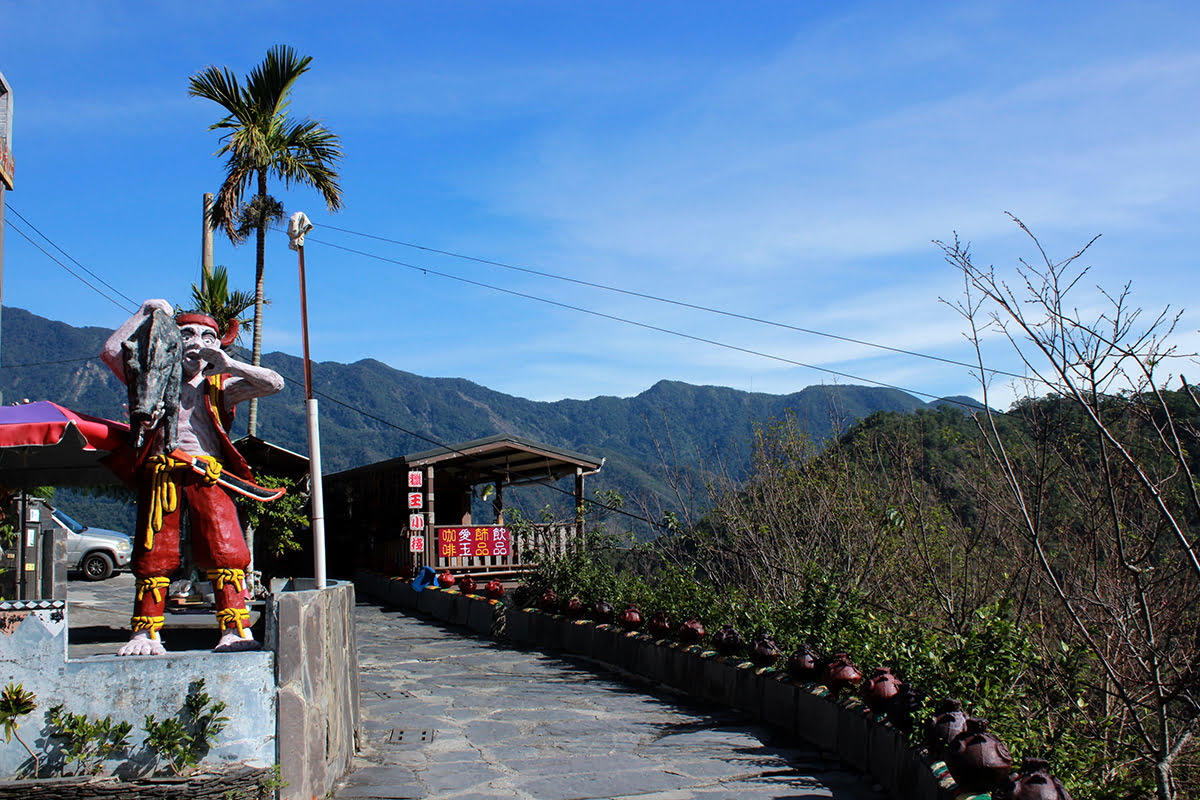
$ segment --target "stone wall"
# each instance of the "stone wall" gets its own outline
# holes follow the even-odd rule
[[[268,617],[267,641],[277,641],[278,737],[280,776],[287,785],[278,792],[281,800],[304,800],[325,795],[348,769],[354,753],[359,725],[359,690],[356,634],[354,624],[355,591],[353,583],[330,581],[324,590],[316,590],[311,580],[296,579],[273,595],[275,612]]]
[[[67,608],[64,600],[0,603],[0,687],[15,682],[38,697],[35,712],[19,720],[18,732],[45,764],[61,763],[61,754],[48,736],[47,708],[61,702],[65,711],[132,724],[129,751],[103,764],[103,772],[130,781],[154,771],[141,727],[148,712],[161,719],[178,713],[191,683],[204,677],[206,692],[227,706],[228,725],[199,766],[206,772],[225,775],[236,769],[248,770],[237,783],[253,773],[255,782],[278,763],[285,786],[278,795],[285,800],[324,796],[348,769],[355,749],[359,720],[358,672],[354,618],[354,585],[337,581],[318,592],[308,580],[286,584],[273,594],[267,615],[266,650],[218,654],[205,651],[178,651],[163,657],[94,656],[76,660],[67,659]],[[53,779],[35,781],[23,780],[14,788],[0,783],[0,798],[11,789],[23,797],[56,797],[55,791],[91,792],[85,796],[158,797],[173,789],[170,781],[158,780],[134,783],[92,782],[84,786]],[[0,746],[0,778],[31,774],[32,761],[16,739]],[[220,782],[211,776],[201,781],[221,798],[233,787],[213,788]],[[51,794],[19,794],[44,790]]]
[[[355,579],[362,592],[390,604],[419,611],[435,618],[469,627],[473,632],[539,648],[549,648],[581,655],[692,695],[732,706],[807,741],[818,750],[833,755],[874,777],[892,796],[906,800],[952,800],[957,790],[943,763],[932,761],[924,750],[911,746],[902,733],[876,716],[855,698],[834,701],[823,686],[799,684],[771,668],[757,669],[748,662],[720,657],[714,652],[586,621],[573,621],[556,614],[516,609],[488,599],[430,587],[418,593],[405,581],[374,573],[360,572]]]
[[[20,737],[45,761],[48,756],[53,762],[55,743],[48,738],[47,708],[61,702],[65,711],[100,718],[111,715],[114,722],[128,721],[132,726],[129,754],[107,762],[104,769],[126,777],[149,771],[151,755],[144,747],[143,721],[148,712],[161,719],[179,713],[190,684],[203,677],[207,693],[226,704],[230,722],[201,764],[205,769],[218,769],[235,764],[264,768],[272,767],[276,759],[274,654],[268,651],[217,654],[204,651],[185,651],[154,658],[95,656],[78,660],[67,659],[67,620],[64,600],[0,603],[0,688],[14,682],[37,696],[35,712],[18,720]],[[0,777],[28,773],[29,756],[16,740],[0,745]]]

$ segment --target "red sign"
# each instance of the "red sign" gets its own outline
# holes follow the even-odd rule
[[[408,528],[413,531],[423,530],[425,526],[424,514],[416,513],[418,514],[410,514]]]
[[[423,486],[423,473],[418,470],[410,470],[408,473],[408,487],[413,488],[419,488]]]
[[[419,509],[423,508],[423,494],[420,492],[410,492],[407,499],[409,509]]]
[[[4,140],[0,137],[0,182],[3,182],[9,189],[13,189],[13,182],[15,170],[15,164],[12,152],[9,148]]]
[[[410,536],[409,540],[410,552],[415,553],[423,553],[425,549],[425,541],[423,535]]]
[[[505,556],[510,553],[511,545],[510,533],[506,527],[494,526],[476,526],[474,527],[447,527],[437,528],[438,546],[438,555],[445,558],[468,557]]]

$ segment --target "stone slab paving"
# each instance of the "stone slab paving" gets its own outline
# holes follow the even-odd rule
[[[841,800],[882,800],[886,797],[863,776],[731,710],[701,704],[579,658],[518,649],[470,634],[467,630],[361,601],[356,611],[364,730],[353,771],[334,789],[333,798],[436,798],[440,800],[586,800],[592,798],[654,800],[804,798],[837,798]]]

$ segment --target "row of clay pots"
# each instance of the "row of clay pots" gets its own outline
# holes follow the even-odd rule
[[[987,729],[987,720],[968,717],[956,700],[947,700],[938,709],[925,726],[925,740],[934,756],[943,758],[959,789],[976,792],[992,791],[994,800],[1070,800],[1070,796],[1059,780],[1051,775],[1046,760],[1026,758],[1020,769],[1014,771],[1012,758],[1005,744]],[[913,716],[921,706],[921,695],[886,667],[878,667],[866,678],[843,651],[822,659],[810,644],[803,644],[786,659],[787,674],[799,682],[825,685],[834,698],[854,689],[872,712],[884,716],[896,727],[907,732],[913,728]],[[724,626],[709,638],[712,648],[725,657],[745,653],[756,667],[773,667],[781,657],[781,650],[770,636],[760,631],[752,637],[749,646],[735,627]],[[685,644],[698,644],[706,637],[703,625],[693,618],[673,630],[664,611],[651,613],[646,629],[658,639],[674,635]],[[642,627],[643,615],[633,604],[617,615],[609,602],[600,599],[590,610],[590,617],[602,625],[615,621],[629,631]],[[547,590],[536,602],[539,609],[579,619],[589,615],[589,610],[577,596],[561,603],[555,593]]]
[[[476,594],[479,590],[478,582],[471,575],[461,575],[456,577],[448,570],[438,575],[437,580],[439,588],[448,589],[456,587],[464,594]],[[498,600],[503,596],[505,591],[503,585],[497,580],[493,579],[484,585],[482,595],[492,600]]]
[[[439,588],[446,589],[457,587],[463,594],[475,594],[478,590],[478,582],[471,575],[464,575],[455,577],[448,569],[437,576],[436,582]],[[485,584],[482,594],[489,599],[497,600],[504,595],[504,586],[497,580],[490,580]],[[400,566],[398,576],[403,580],[412,580],[416,575],[416,567],[411,563],[407,563]]]

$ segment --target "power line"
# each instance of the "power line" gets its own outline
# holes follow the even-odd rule
[[[7,226],[15,231],[41,252],[91,289],[123,310],[128,311],[133,310],[88,281],[42,247],[17,226],[10,221]],[[133,307],[136,308],[136,302]]]
[[[940,399],[968,408],[975,408],[973,404],[964,403],[919,390],[915,390],[828,368],[802,362],[776,355],[662,327],[498,286],[481,282],[433,269],[316,239],[307,240],[336,249],[400,266],[428,275],[432,275],[586,314],[714,346],[826,373],[835,376],[934,399]]]
[[[618,322],[796,366],[933,399],[944,399],[937,395],[803,362],[772,354],[633,320],[477,281],[343,246],[310,237],[310,241],[341,250],[457,281]],[[500,267],[689,308],[859,344],[975,369],[980,366],[836,335],[675,300],[566,277],[489,260],[328,226],[332,229],[369,238]],[[66,271],[119,307],[131,310],[77,274],[35,242],[19,228],[13,227],[18,233]],[[71,257],[13,208],[15,214],[66,257],[126,299],[135,309],[138,304]],[[989,374],[999,374],[1020,378],[1024,376],[997,370],[985,369]],[[967,407],[971,405],[946,400]]]
[[[6,206],[7,210],[13,212],[26,225],[39,235],[55,249],[78,267],[86,272],[105,286],[135,306],[139,306],[139,302],[129,297],[67,253],[26,218],[15,208],[10,204]]]
[[[36,362],[17,364],[4,363],[2,368],[7,369],[35,367],[73,363],[79,363],[97,359],[100,356],[90,356],[92,357],[57,360],[53,361]]]
[[[323,228],[436,254],[588,287],[704,312],[868,347],[972,369],[978,369],[979,365],[906,349],[762,318],[600,283],[575,278],[485,258],[467,255],[324,224]],[[989,368],[984,370],[990,374],[1023,379],[1028,376]]]

